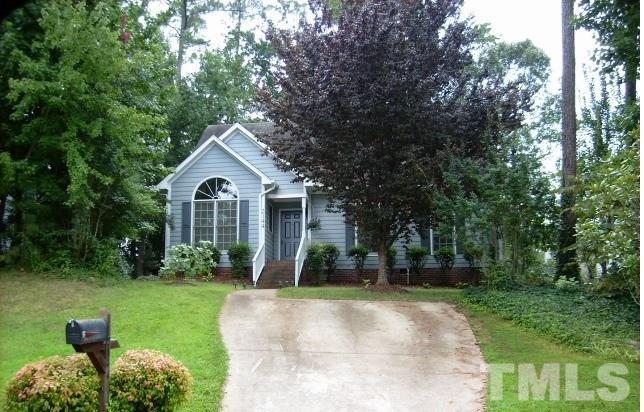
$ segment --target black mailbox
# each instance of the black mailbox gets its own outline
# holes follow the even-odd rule
[[[77,320],[73,319],[68,322],[66,326],[66,344],[79,345],[105,341],[109,340],[108,326],[107,319],[97,319]]]

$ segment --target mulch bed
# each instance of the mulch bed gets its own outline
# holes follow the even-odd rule
[[[389,293],[406,293],[409,291],[398,285],[370,285],[364,289],[370,292]]]

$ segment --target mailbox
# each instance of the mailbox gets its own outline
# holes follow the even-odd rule
[[[108,329],[108,324],[106,319],[99,318],[97,319],[77,320],[73,319],[68,322],[66,326],[66,344],[81,345],[92,343],[108,341],[110,339]]]

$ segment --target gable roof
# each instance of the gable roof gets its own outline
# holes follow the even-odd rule
[[[207,141],[209,137],[214,135],[220,137],[232,128],[235,124],[218,124],[216,125],[208,125],[202,134],[196,146],[198,148]],[[255,123],[244,123],[238,124],[253,135],[256,136],[262,134],[266,134],[271,133],[275,130],[274,123],[270,122],[257,122]]]
[[[228,126],[220,135],[212,134],[204,140],[208,127],[201,137],[196,149],[176,168],[174,172],[164,178],[156,187],[159,189],[168,189],[171,183],[188,169],[194,163],[213,146],[218,146],[250,171],[260,178],[262,184],[272,184],[273,180],[241,156],[226,144],[220,137],[226,137],[223,135],[229,135],[238,130],[245,135],[249,135],[249,131],[239,123],[232,125],[218,125],[212,127],[223,126]],[[249,137],[255,138],[251,134]]]

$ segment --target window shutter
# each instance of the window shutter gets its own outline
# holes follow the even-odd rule
[[[182,202],[181,235],[181,243],[190,244],[191,238],[191,202]]]
[[[420,232],[421,242],[421,246],[426,248],[430,251],[428,252],[431,253],[431,234],[430,229],[421,229]]]
[[[239,242],[249,242],[249,200],[240,200],[239,205],[240,209],[239,214],[240,212],[239,219]]]
[[[347,223],[345,225],[345,238],[346,242],[345,246],[346,248],[346,254],[348,255],[350,249],[355,246],[355,229],[354,225]]]

